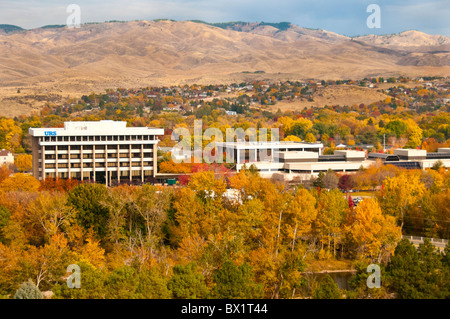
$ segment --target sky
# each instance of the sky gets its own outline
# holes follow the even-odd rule
[[[354,36],[370,34],[388,34],[397,33],[408,30],[416,30],[430,34],[437,34],[450,36],[450,0],[279,0],[125,0],[0,0],[0,24],[12,24],[28,29],[55,24],[66,24],[67,18],[70,14],[66,10],[68,5],[77,4],[80,8],[81,23],[117,20],[123,21],[138,20],[166,19],[183,20],[202,20],[208,22],[225,22],[234,21],[257,22],[282,22],[287,21],[302,27],[317,28],[349,36]],[[379,28],[368,28],[367,19],[374,11],[367,12],[367,7],[371,4],[378,4],[380,11]]]

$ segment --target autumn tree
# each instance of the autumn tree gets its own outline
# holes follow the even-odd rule
[[[401,230],[396,224],[394,217],[387,215],[383,215],[380,207],[376,199],[368,198],[359,203],[354,210],[354,214],[351,219],[350,223],[346,227],[346,231],[348,240],[355,245],[357,253],[361,257],[367,257],[374,261],[380,262],[394,250],[396,243],[401,239]]]
[[[319,241],[323,250],[325,244],[329,250],[333,249],[333,255],[336,256],[336,248],[342,243],[343,237],[342,227],[348,210],[348,203],[340,191],[336,189],[328,192],[320,192],[317,201],[317,217],[314,222],[314,227],[319,237]]]
[[[322,184],[323,188],[328,189],[333,189],[337,188],[339,180],[339,178],[330,168],[325,174],[322,179]]]
[[[26,154],[21,154],[16,157],[14,162],[17,168],[20,172],[26,172],[31,170],[32,168],[32,155]]]
[[[39,190],[40,184],[38,180],[32,176],[27,174],[21,173],[17,173],[3,180],[0,184],[0,191],[16,191],[33,192]]]
[[[55,193],[51,194],[42,192],[36,200],[31,205],[30,209],[31,213],[29,215],[30,219],[34,220],[41,225],[48,239],[49,238],[68,227],[72,217],[74,216],[74,210],[71,206],[67,205],[67,197],[65,194]]]
[[[421,180],[420,175],[413,171],[404,171],[403,173],[391,178],[384,179],[383,190],[379,196],[381,206],[385,212],[397,218],[397,219],[403,229],[405,215],[407,211],[408,206],[416,204],[420,197],[424,194],[426,190],[425,186]]]
[[[1,167],[0,165],[0,183],[12,174],[12,172],[6,165],[2,165]]]
[[[296,240],[310,232],[312,223],[316,217],[317,213],[315,206],[316,202],[315,198],[305,189],[302,188],[297,190],[292,200],[288,206],[283,220],[287,238],[289,241],[292,250],[294,252]]]

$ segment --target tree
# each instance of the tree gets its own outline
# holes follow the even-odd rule
[[[101,269],[97,269],[88,262],[80,261],[76,263],[80,267],[81,275],[81,287],[76,289],[68,288],[66,281],[61,282],[56,284],[52,287],[53,295],[52,299],[104,299],[106,294],[106,290],[105,283],[107,276],[106,272]]]
[[[342,297],[341,293],[337,285],[330,275],[327,274],[320,282],[319,286],[314,292],[314,298],[317,299],[341,299]]]
[[[16,292],[14,296],[14,299],[43,299],[43,295],[37,286],[30,280],[30,281],[23,283],[20,287]]]
[[[290,133],[303,139],[304,139],[307,132],[312,128],[313,124],[310,120],[303,118],[298,118],[294,123],[290,130]]]
[[[294,135],[290,135],[286,137],[282,140],[285,141],[289,141],[300,142],[303,140],[299,137]]]
[[[40,186],[40,184],[38,180],[32,176],[27,174],[21,173],[17,173],[3,180],[0,184],[0,191],[4,191],[6,192],[11,191],[34,192],[38,190]]]
[[[114,269],[112,273],[106,278],[105,283],[106,293],[105,295],[107,299],[135,299],[136,295],[135,293],[137,288],[139,284],[139,276],[136,270],[129,266],[125,266],[118,268]]]
[[[264,294],[263,285],[254,283],[253,274],[251,268],[248,264],[243,264],[237,267],[232,261],[227,261],[222,265],[223,266],[214,272],[214,285],[212,291],[212,295],[214,298],[229,299],[253,299],[262,298]]]
[[[172,291],[173,297],[177,299],[200,299],[204,298],[208,295],[209,291],[206,285],[205,280],[202,274],[197,271],[197,266],[195,263],[191,263],[184,266],[180,265],[173,266],[173,274],[168,283],[167,286],[170,291]]]
[[[47,236],[49,238],[56,234],[69,225],[70,220],[74,214],[74,209],[67,205],[67,196],[64,194],[56,193],[50,194],[43,191],[36,200],[30,205],[32,213],[30,217],[41,225]]]
[[[167,287],[168,279],[160,274],[156,269],[144,269],[139,274],[139,283],[137,288],[136,293],[139,298],[150,299],[168,299],[172,297],[172,293]]]
[[[292,200],[287,208],[284,219],[284,226],[286,230],[286,234],[293,252],[294,250],[297,239],[308,233],[311,229],[311,225],[316,216],[317,212],[315,207],[316,201],[314,197],[305,189],[302,188],[297,190]]]
[[[109,210],[101,203],[107,196],[107,188],[101,184],[80,184],[68,192],[68,204],[75,208],[76,212],[75,217],[79,224],[86,230],[93,229],[96,235],[98,235],[100,239],[106,239],[109,214]]]
[[[424,195],[426,188],[422,181],[420,175],[413,171],[406,171],[397,176],[385,179],[383,186],[383,190],[379,196],[381,205],[384,211],[396,217],[399,221],[402,229],[404,224],[404,219],[408,206],[411,205],[416,204],[419,199]]]
[[[6,207],[2,206],[0,206],[0,243],[4,242],[3,228],[8,225],[11,215],[9,211]]]
[[[1,166],[0,167],[0,183],[12,174],[12,172],[5,164]]]
[[[359,254],[380,262],[385,255],[389,255],[394,250],[396,243],[401,239],[401,232],[400,227],[396,226],[395,219],[391,216],[387,215],[383,215],[377,200],[372,198],[368,198],[359,203],[354,210],[354,214],[346,228],[347,235],[350,241],[356,245],[356,249]]]
[[[324,186],[323,179],[325,175],[325,173],[321,171],[320,173],[319,171],[318,177],[313,181],[313,185],[314,187],[323,188]]]
[[[18,155],[15,159],[15,164],[17,168],[20,172],[24,172],[29,171],[32,169],[32,155],[26,154],[20,154],[22,155]]]
[[[449,281],[447,275],[449,271],[445,269],[435,248],[427,238],[424,243],[419,245],[418,252],[411,242],[406,239],[402,239],[397,246],[394,254],[387,266],[388,278],[390,288],[396,293],[398,298],[405,299],[414,299],[445,298],[449,298]]]
[[[342,175],[339,177],[338,186],[339,189],[347,192],[354,187],[354,182],[351,175],[347,174],[343,175]]]
[[[423,131],[422,130],[416,122],[412,119],[407,119],[405,122],[407,126],[407,132],[409,140],[407,145],[406,146],[411,148],[415,148],[421,146],[422,142]]]
[[[16,123],[13,118],[2,118],[0,121],[0,149],[14,150],[20,146],[21,139],[22,133],[22,129]]]
[[[323,188],[328,189],[335,189],[338,185],[339,179],[335,173],[330,169],[325,174],[322,179],[322,182]]]
[[[346,213],[348,208],[348,201],[343,197],[341,192],[336,189],[328,192],[321,192],[318,197],[318,201],[317,210],[318,212],[316,220],[314,221],[315,231],[320,235],[319,239],[323,250],[325,244],[329,249],[333,248],[333,255],[336,256],[336,249],[338,244],[341,243],[342,238],[342,227],[345,220]]]
[[[312,133],[308,132],[305,137],[304,141],[308,143],[315,143],[316,141],[316,139]]]

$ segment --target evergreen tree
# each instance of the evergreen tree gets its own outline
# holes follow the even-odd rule
[[[256,284],[253,279],[253,274],[251,268],[248,264],[243,264],[237,267],[232,261],[228,261],[223,264],[221,268],[216,271],[214,275],[214,281],[215,285],[213,288],[212,294],[214,298],[231,299],[249,299],[262,298],[264,294],[263,286],[260,284]]]
[[[424,243],[419,245],[418,251],[407,239],[402,239],[396,248],[395,253],[388,265],[388,278],[391,289],[397,294],[398,298],[405,299],[424,299],[445,298],[449,297],[448,280],[446,273],[448,274],[448,270],[442,262],[441,257],[429,240],[425,239]]]
[[[28,282],[22,283],[20,287],[16,292],[14,296],[14,299],[43,299],[43,295],[37,286],[30,280]]]
[[[319,286],[314,292],[314,298],[317,299],[340,299],[342,296],[337,284],[335,282],[330,275],[327,274],[320,282]]]
[[[197,266],[195,263],[191,263],[185,266],[179,265],[173,266],[173,276],[169,281],[167,285],[168,289],[172,291],[173,297],[177,299],[201,299],[206,297],[208,293],[208,290],[206,285],[204,276],[197,271]]]

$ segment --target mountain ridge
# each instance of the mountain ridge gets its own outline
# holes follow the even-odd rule
[[[405,35],[422,39],[425,45],[409,45],[403,36],[396,44],[371,39],[351,38],[320,29],[307,29],[290,24],[289,28],[284,25],[261,24],[231,25],[219,27],[197,22],[161,20],[157,21],[140,20],[120,23],[113,22],[84,24],[79,28],[56,27],[40,28],[18,32],[0,34],[0,99],[17,95],[18,90],[30,95],[55,94],[66,96],[80,95],[109,88],[126,87],[145,87],[154,85],[236,83],[244,81],[264,80],[269,81],[315,79],[356,79],[375,76],[448,76],[450,72],[448,36],[440,39],[413,32]],[[1,107],[13,107],[10,103]],[[276,26],[286,29],[280,31]],[[238,28],[243,31],[237,31],[232,28]]]

